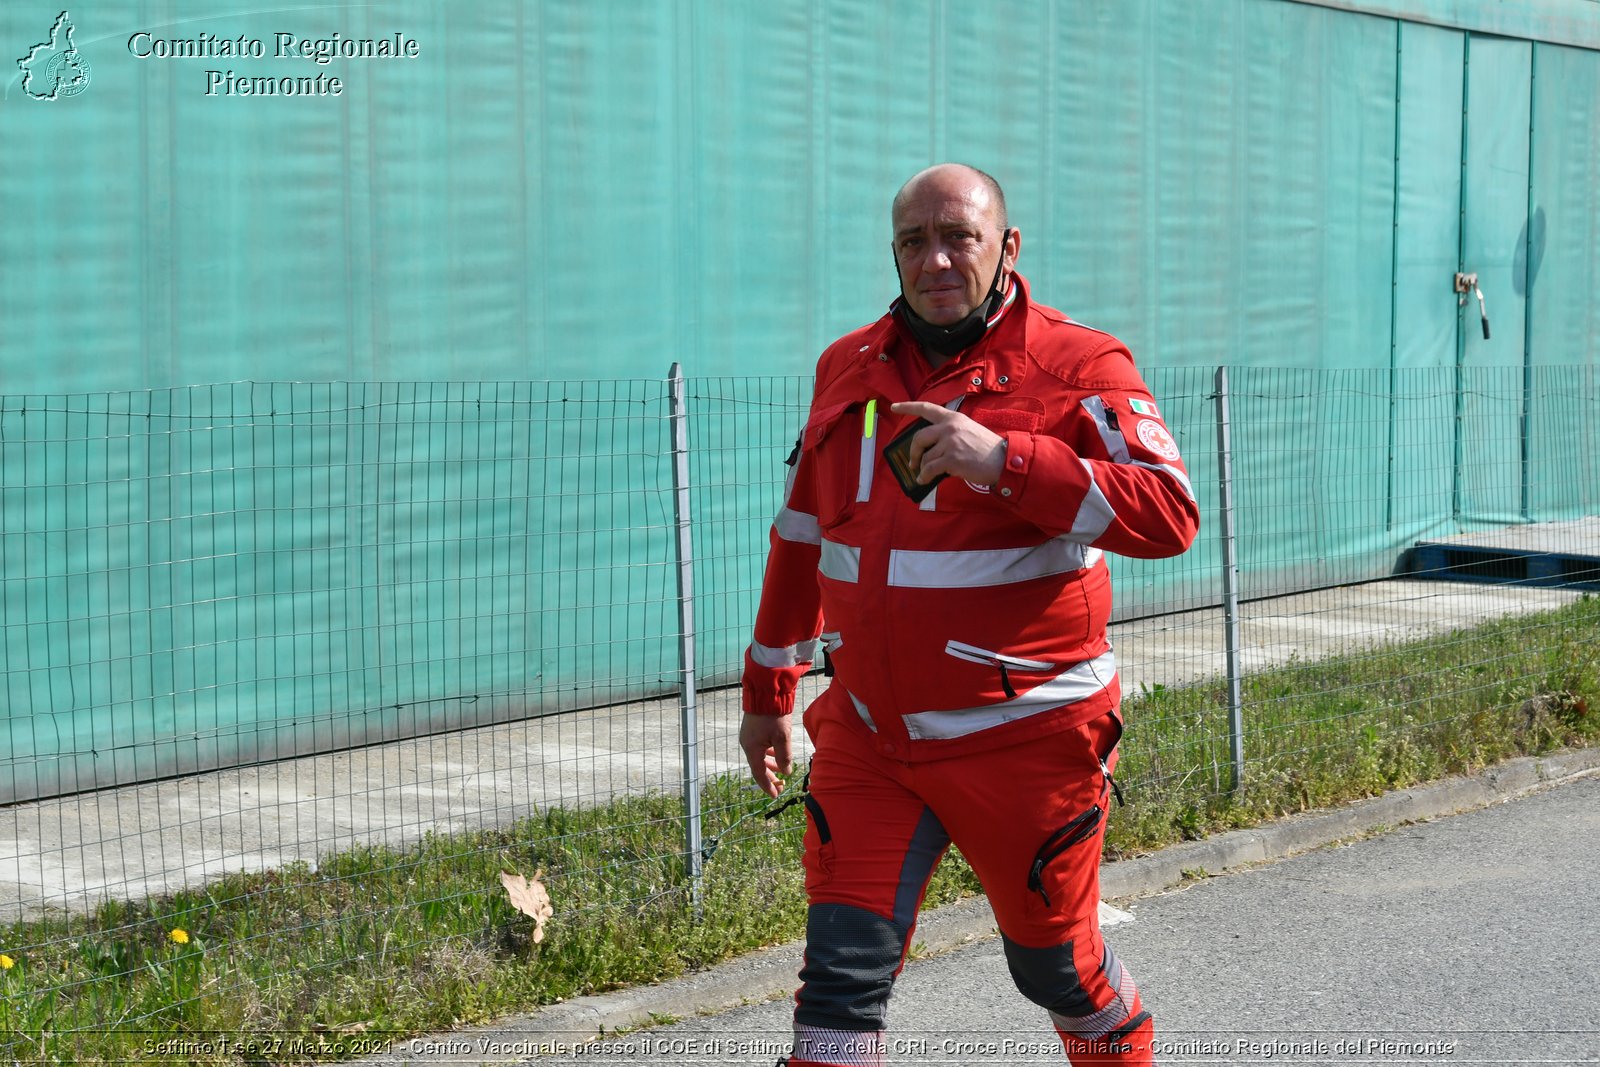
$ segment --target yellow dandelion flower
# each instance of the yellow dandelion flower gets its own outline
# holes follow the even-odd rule
[[[15,965],[16,961],[8,955],[0,953],[0,970],[11,970]]]
[[[188,944],[190,940],[188,932],[182,928],[175,928],[170,931],[168,937],[173,943],[181,945]]]

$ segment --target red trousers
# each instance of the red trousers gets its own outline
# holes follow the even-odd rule
[[[925,762],[901,762],[882,755],[840,716],[856,714],[836,686],[806,711],[805,724],[815,746],[806,801],[809,814],[804,857],[809,906],[806,956],[796,1000],[794,1065],[869,1065],[885,1063],[884,1021],[891,985],[901,969],[927,882],[949,844],[954,842],[977,874],[995,914],[1011,973],[1021,993],[1047,1010],[1072,1064],[1151,1064],[1151,1024],[1131,978],[1100,936],[1098,870],[1121,723],[1115,714],[1009,748]]]

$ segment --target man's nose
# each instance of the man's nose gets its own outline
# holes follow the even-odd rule
[[[922,268],[923,273],[941,272],[950,269],[952,261],[947,251],[941,244],[931,242],[924,257]]]

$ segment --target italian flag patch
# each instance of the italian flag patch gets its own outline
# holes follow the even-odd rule
[[[1130,407],[1134,413],[1155,418],[1160,420],[1161,417],[1156,405],[1152,402],[1136,399],[1130,399]]]

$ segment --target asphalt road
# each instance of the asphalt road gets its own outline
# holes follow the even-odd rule
[[[1157,1020],[1161,1064],[1600,1064],[1600,846],[1600,776],[1591,775],[1520,799],[1196,883],[1130,905],[1137,921],[1108,930],[1108,937],[1134,973]],[[891,1061],[897,1064],[1023,1064],[1063,1062],[1040,1012],[1014,992],[996,939],[908,965],[891,1006]],[[771,1064],[788,1048],[789,1004],[779,1000],[621,1036],[577,1052],[558,1047],[539,1062],[588,1065]],[[484,1049],[486,1061],[508,1062],[526,1049]]]

